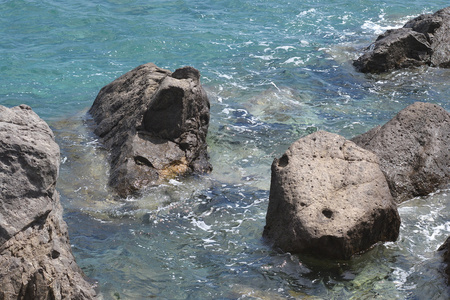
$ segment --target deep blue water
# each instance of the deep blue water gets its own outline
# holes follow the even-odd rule
[[[384,30],[401,26],[409,19],[422,13],[433,12],[449,4],[445,1],[339,1],[327,0],[303,1],[67,1],[0,1],[0,105],[11,106],[27,103],[52,126],[61,148],[62,162],[58,186],[75,255],[86,274],[95,280],[104,299],[143,299],[153,297],[164,299],[373,299],[446,299],[450,294],[438,269],[439,261],[434,252],[450,233],[449,210],[449,189],[399,206],[403,224],[398,242],[375,246],[371,251],[346,262],[322,261],[276,252],[260,241],[267,207],[271,162],[300,137],[320,129],[351,137],[387,121],[401,109],[416,101],[432,102],[450,110],[450,70],[430,68],[398,71],[384,75],[364,75],[354,71],[351,61]],[[134,67],[147,62],[172,70],[188,64],[200,70],[203,84],[211,101],[211,123],[208,140],[214,172],[206,176],[174,180],[151,190],[141,199],[114,200],[106,186],[107,169],[106,155],[86,126],[86,111],[92,104],[100,88]]]

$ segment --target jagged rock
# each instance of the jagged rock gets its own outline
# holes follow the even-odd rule
[[[424,196],[450,183],[450,114],[442,108],[436,105],[428,103],[416,102],[401,111],[391,120],[384,125],[376,127],[369,131],[352,139],[357,145],[375,153],[380,159],[381,168],[387,179],[393,197],[399,202],[418,196]]]
[[[447,284],[450,285],[450,237],[448,237],[444,244],[439,247],[438,252],[441,252],[445,266],[445,273],[447,277]]]
[[[26,104],[9,109],[0,105],[0,295],[0,299],[92,299],[96,296],[93,288],[84,278],[81,270],[77,265],[71,251],[66,223],[62,218],[62,208],[59,201],[59,195],[55,188],[60,163],[59,148],[55,142],[53,133],[46,123],[42,120]]]
[[[150,63],[142,65],[123,75],[109,84],[102,88],[89,111],[97,125],[94,132],[100,137],[102,142],[111,153],[110,163],[111,167],[109,184],[123,197],[133,194],[150,185],[156,184],[167,178],[192,172],[204,173],[209,172],[212,168],[208,160],[206,137],[209,123],[209,111],[210,105],[206,94],[200,83],[200,72],[192,67],[181,68],[172,73]]]
[[[0,244],[2,244],[37,219],[46,217],[54,206],[48,197],[53,194],[58,174],[59,158],[59,148],[53,140],[54,136],[48,125],[39,118],[29,107],[23,105],[10,109],[0,106],[0,122],[1,146],[0,151],[1,199],[3,204],[0,222]]]
[[[411,20],[405,24],[403,28],[389,30],[378,37],[376,41],[365,50],[362,56],[355,60],[353,64],[358,71],[366,73],[380,73],[398,69],[424,65],[447,68],[450,67],[450,6],[431,14],[425,14]]]
[[[379,167],[378,158],[371,152],[361,148],[352,142],[338,135],[322,131],[318,131],[295,142],[279,159],[275,159],[272,165],[272,172],[269,203],[263,236],[276,247],[288,252],[299,253],[307,253],[335,259],[347,259],[356,253],[366,250],[379,241],[395,241],[399,233],[400,219],[384,176]]]

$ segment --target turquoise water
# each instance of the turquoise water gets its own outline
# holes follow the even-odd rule
[[[88,276],[98,282],[98,288],[104,299],[394,299],[448,299],[449,293],[439,269],[439,258],[433,253],[450,233],[449,208],[450,190],[442,190],[432,195],[403,203],[399,209],[403,221],[399,241],[376,246],[372,250],[349,261],[324,261],[278,252],[268,247],[261,240],[268,200],[271,162],[300,137],[320,129],[351,137],[387,121],[401,109],[416,101],[432,102],[450,110],[450,70],[423,68],[375,76],[356,73],[350,62],[384,30],[400,26],[410,18],[422,13],[435,11],[449,4],[445,1],[335,1],[331,0],[299,1],[99,1],[0,1],[0,105],[11,106],[27,103],[52,126],[61,147],[62,161],[58,186],[73,247],[78,262]],[[106,154],[88,128],[89,118],[86,113],[101,87],[140,64],[148,62],[172,70],[188,64],[200,70],[203,84],[211,101],[211,124],[208,139],[210,155],[214,170],[210,175],[173,180],[162,186],[150,189],[142,198],[116,201],[106,187],[107,167]]]

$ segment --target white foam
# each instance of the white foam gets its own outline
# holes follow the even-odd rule
[[[274,82],[270,82],[280,93],[281,91],[278,87]]]
[[[280,46],[275,48],[276,50],[279,49],[283,50],[288,51],[291,49],[295,49],[295,47],[293,46]]]
[[[384,26],[378,23],[376,23],[372,21],[365,21],[363,25],[361,27],[362,29],[371,31],[375,34],[377,35],[381,34],[390,29],[393,29],[397,27],[393,26],[388,26],[386,25]]]
[[[212,227],[208,225],[203,221],[198,221],[195,219],[193,219],[192,222],[192,224],[196,226],[202,230],[207,231],[209,231],[211,228]]]
[[[175,186],[179,186],[184,184],[183,183],[174,179],[170,179],[169,182],[169,184],[171,184]]]
[[[297,16],[306,16],[308,14],[315,13],[316,11],[316,9],[312,8],[311,9],[304,11],[300,12]]]
[[[204,238],[206,239],[202,239],[205,243],[209,244],[214,243],[216,243],[216,241],[212,239]]]
[[[218,74],[219,77],[224,78],[229,80],[234,78],[233,77],[232,75],[222,74]]]
[[[292,57],[288,59],[284,62],[281,64],[293,64],[297,66],[300,65],[304,64],[304,61],[300,58],[302,57]]]

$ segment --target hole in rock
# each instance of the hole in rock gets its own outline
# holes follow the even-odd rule
[[[150,161],[146,158],[142,156],[135,156],[134,158],[136,165],[147,166],[154,168],[154,167]]]
[[[59,252],[56,250],[52,250],[51,255],[52,259],[56,259],[57,258],[60,256],[60,252]]]
[[[279,159],[278,164],[279,167],[284,167],[288,165],[289,161],[289,159],[287,155],[285,154]]]
[[[327,209],[323,209],[322,212],[322,214],[327,218],[331,218],[333,216],[333,212],[329,209],[325,208]]]

